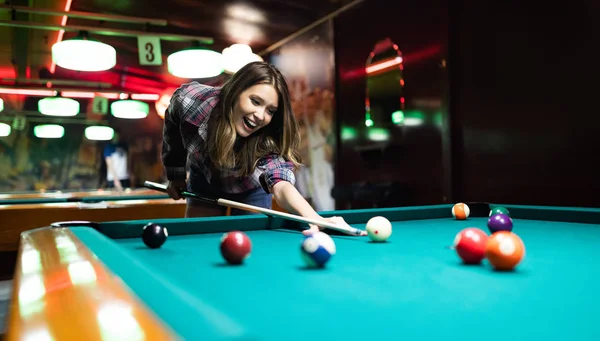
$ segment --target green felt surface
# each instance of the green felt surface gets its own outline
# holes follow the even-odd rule
[[[434,340],[450,339],[471,340],[585,340],[600,339],[600,292],[597,284],[600,280],[600,246],[600,225],[515,219],[515,231],[526,242],[527,255],[515,272],[494,272],[486,262],[479,266],[462,266],[454,251],[448,248],[457,232],[466,227],[476,226],[485,229],[487,218],[475,218],[464,221],[438,219],[398,221],[393,224],[394,231],[389,243],[382,244],[370,243],[367,238],[334,236],[338,252],[324,270],[305,270],[299,254],[300,232],[285,230],[251,230],[247,232],[253,242],[253,254],[243,266],[226,266],[218,250],[220,233],[173,235],[161,249],[148,250],[139,238],[110,239],[89,228],[75,228],[74,232],[153,310],[182,336],[190,340],[244,339],[259,340]]]

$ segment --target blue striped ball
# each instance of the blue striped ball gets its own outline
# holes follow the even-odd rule
[[[306,236],[302,242],[301,247],[301,257],[308,267],[324,267],[326,264],[336,252],[336,247],[332,238],[327,234],[323,232],[316,232],[309,236]]]

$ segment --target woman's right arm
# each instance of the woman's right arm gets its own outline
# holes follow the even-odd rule
[[[167,190],[170,196],[174,199],[180,199],[180,190],[185,188],[186,174],[186,167],[187,155],[180,129],[182,110],[181,100],[178,96],[178,90],[173,95],[169,107],[165,110],[163,131],[162,154],[162,160],[166,173],[167,178],[169,182]]]
[[[198,130],[207,120],[212,109],[218,101],[219,88],[193,82],[181,85],[174,93],[169,105],[165,112],[163,134],[162,159],[169,182],[168,189],[170,196],[175,199],[179,199],[179,191],[186,188],[186,170],[188,155],[188,144],[197,144],[199,139]]]

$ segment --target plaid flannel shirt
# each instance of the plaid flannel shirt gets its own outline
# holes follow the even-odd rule
[[[207,140],[207,134],[208,120],[213,110],[219,101],[220,88],[200,84],[196,82],[192,82],[183,85],[174,92],[169,106],[165,112],[163,133],[162,158],[168,180],[186,179],[186,171],[188,166],[196,172],[201,172],[209,183],[211,182],[212,174],[208,152],[202,146]],[[248,176],[242,177],[237,170],[220,170],[221,190],[227,193],[240,193],[261,187],[268,193],[274,185],[280,181],[287,181],[295,185],[294,165],[277,154],[270,154],[260,159],[254,172]]]

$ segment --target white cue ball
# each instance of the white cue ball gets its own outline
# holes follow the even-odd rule
[[[391,236],[392,232],[392,226],[389,220],[381,216],[377,216],[372,218],[368,221],[366,225],[366,229],[368,236],[372,241],[379,242],[383,242],[387,240]]]

